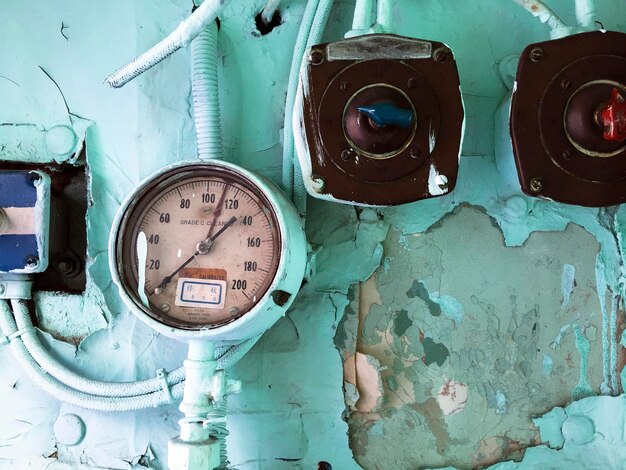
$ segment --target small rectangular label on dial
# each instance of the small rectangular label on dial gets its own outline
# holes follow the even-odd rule
[[[211,309],[223,309],[225,304],[226,290],[226,281],[220,280],[207,280],[195,278],[179,278],[177,288],[177,292],[175,301],[175,305],[183,307],[191,307]]]

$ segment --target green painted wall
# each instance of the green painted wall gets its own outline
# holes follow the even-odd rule
[[[457,191],[443,198],[391,209],[377,210],[310,202],[306,233],[318,252],[317,275],[304,286],[289,315],[276,324],[231,374],[243,382],[243,392],[229,401],[230,460],[237,469],[315,469],[320,460],[330,461],[335,469],[408,469],[453,466],[464,468],[523,457],[522,463],[503,463],[495,468],[622,468],[626,449],[618,356],[618,325],[623,319],[623,208],[585,209],[520,197],[512,182],[510,145],[506,135],[507,89],[498,75],[499,60],[549,36],[548,29],[510,0],[395,0],[392,9],[398,34],[447,42],[456,54],[466,104],[467,130]],[[191,5],[179,0],[84,2],[65,0],[27,2],[6,0],[0,6],[0,160],[41,161],[60,160],[45,145],[46,130],[59,124],[72,126],[85,145],[91,176],[91,205],[88,216],[89,286],[85,296],[37,295],[38,318],[56,355],[95,379],[122,380],[152,376],[158,368],[176,368],[185,356],[185,346],[159,336],[138,322],[121,306],[107,264],[108,229],[120,202],[141,179],[168,163],[193,158],[195,150],[187,49],[180,52],[119,91],[105,87],[103,78],[163,37],[188,15]],[[163,468],[167,440],[177,434],[177,405],[133,414],[103,415],[72,408],[44,395],[22,373],[6,348],[0,348],[0,401],[12,404],[0,413],[0,468]],[[283,24],[265,37],[255,31],[254,17],[264,2],[233,0],[220,17],[221,95],[227,159],[279,180],[282,118],[290,55],[304,7],[304,0],[283,0]],[[58,414],[77,412],[86,423],[87,436],[79,446],[67,447],[55,440],[52,425]],[[618,0],[598,0],[598,18],[607,29],[625,31],[626,5]],[[339,39],[350,26],[353,2],[336,2],[325,39]],[[570,24],[574,21],[573,1],[555,0],[547,2]],[[84,338],[78,347],[53,338],[71,336]]]

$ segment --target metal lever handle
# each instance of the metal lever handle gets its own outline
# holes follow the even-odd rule
[[[414,118],[414,114],[412,110],[404,109],[397,106],[388,101],[386,102],[377,103],[367,106],[363,106],[356,108],[360,113],[368,117],[373,124],[378,127],[385,127],[392,126],[404,128],[408,128],[412,125]]]
[[[603,136],[605,140],[621,142],[626,141],[626,100],[617,88],[614,88],[608,103],[600,111],[601,124],[604,128],[604,132]]]

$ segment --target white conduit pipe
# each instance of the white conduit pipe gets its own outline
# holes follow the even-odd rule
[[[284,117],[283,135],[282,188],[290,199],[293,199],[295,145],[293,136],[292,119],[301,66],[302,64],[312,26],[320,0],[308,0],[305,9],[295,44],[290,70],[287,93]]]
[[[27,305],[22,302],[12,302],[13,310],[18,329],[28,331],[21,338],[28,352],[39,365],[43,369],[50,375],[66,385],[79,391],[90,394],[101,396],[119,397],[138,396],[162,390],[165,385],[163,381],[166,380],[168,385],[172,386],[183,381],[185,376],[183,366],[167,374],[164,379],[156,378],[132,382],[105,382],[88,379],[70,370],[50,355],[41,342],[32,323]]]
[[[596,14],[595,0],[576,0],[575,6],[575,10],[577,22],[579,26],[586,28],[592,28],[595,26]]]
[[[218,57],[218,47],[217,43],[218,27],[214,20],[193,40],[191,46],[192,78],[192,93],[194,108],[194,116],[197,140],[198,156],[199,160],[218,159],[223,158],[223,147],[218,88],[218,75],[217,71]]]
[[[281,0],[269,0],[262,11],[261,16],[262,20],[266,25],[270,23],[279,7]]]
[[[563,29],[568,29],[568,26],[548,7],[540,0],[513,0],[518,4],[530,12],[534,16],[538,18],[543,23],[547,23],[552,30]]]
[[[101,383],[83,378],[68,370],[52,358],[42,345],[36,346],[31,344],[33,351],[37,350],[35,359],[24,343],[39,342],[35,332],[27,332],[33,323],[20,320],[22,335],[11,340],[11,347],[18,362],[30,378],[45,391],[60,400],[79,407],[99,411],[116,412],[131,411],[159,406],[171,402],[168,393],[162,389],[163,385],[159,378],[137,383],[125,383],[118,384],[105,382]],[[216,353],[217,367],[223,369],[232,366],[258,341],[258,337],[234,346],[220,348]],[[155,390],[141,395],[126,396],[114,396],[110,394],[89,393],[73,388],[77,378],[82,382],[81,386],[92,388],[93,390],[110,387],[115,389],[118,385],[135,393],[135,387],[141,387],[154,380],[158,380],[158,386]],[[13,335],[18,329],[7,301],[0,300],[0,329],[5,338]],[[172,380],[180,376],[180,368],[170,374],[172,399],[177,400],[183,396],[184,379],[176,383]],[[23,302],[11,301],[19,319],[28,312],[26,306]],[[47,366],[52,366],[51,370],[59,375],[53,376]],[[69,374],[76,377],[68,379]],[[67,378],[69,383],[64,383]]]
[[[72,405],[90,410],[110,412],[117,412],[134,411],[157,406],[170,402],[170,396],[165,390],[140,396],[128,397],[105,397],[92,395],[74,390],[46,373],[29,354],[20,336],[13,337],[17,331],[17,327],[10,309],[6,301],[2,300],[0,304],[0,328],[4,336],[14,338],[10,342],[10,346],[17,361],[31,380],[45,391],[59,400]],[[182,396],[183,386],[181,382],[172,387],[171,392],[173,398],[177,399]]]
[[[307,51],[316,44],[320,43],[333,5],[333,0],[320,0],[314,18],[306,45],[305,51]],[[294,182],[293,199],[294,204],[302,218],[306,214],[307,194],[299,162],[299,160],[292,165],[293,172],[295,170]],[[290,136],[291,156],[291,161],[297,160],[293,149],[294,145],[292,124],[293,104],[290,109],[289,122],[288,128],[292,129]],[[306,56],[301,59],[301,66],[306,65]],[[294,96],[297,89],[298,79],[295,82]]]
[[[377,18],[376,22],[381,29],[383,33],[392,33],[392,7],[393,5],[392,0],[377,0]]]
[[[353,36],[359,33],[362,34],[366,31],[371,27],[373,23],[372,14],[372,0],[356,0],[355,6],[352,26],[352,30],[355,34],[349,33],[350,36]]]
[[[119,88],[171,55],[179,49],[190,44],[192,40],[200,34],[206,26],[215,20],[222,9],[229,0],[206,0],[186,19],[181,22],[178,27],[163,40],[141,55],[109,76],[104,82],[113,87]]]

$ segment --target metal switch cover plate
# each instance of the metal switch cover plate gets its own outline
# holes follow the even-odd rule
[[[516,163],[521,186],[526,194],[548,198],[560,202],[595,207],[619,204],[626,201],[626,143],[603,138],[604,128],[597,114],[606,106],[615,90],[622,94],[626,88],[626,33],[596,31],[530,45],[524,50],[518,66],[515,90],[512,97],[510,127]]]
[[[294,123],[297,146],[305,183],[310,194],[318,198],[361,205],[383,206],[401,204],[442,195],[453,190],[456,183],[464,120],[464,112],[457,69],[452,52],[442,43],[412,39],[394,35],[367,35],[336,42],[317,45],[311,49],[309,61],[303,73],[298,107]],[[410,126],[396,125],[400,120],[391,118],[388,125],[381,126],[363,112],[380,106],[413,117]]]
[[[48,267],[48,253],[50,198],[50,180],[47,175],[39,171],[0,171],[0,273],[23,273],[28,274],[42,272]]]

